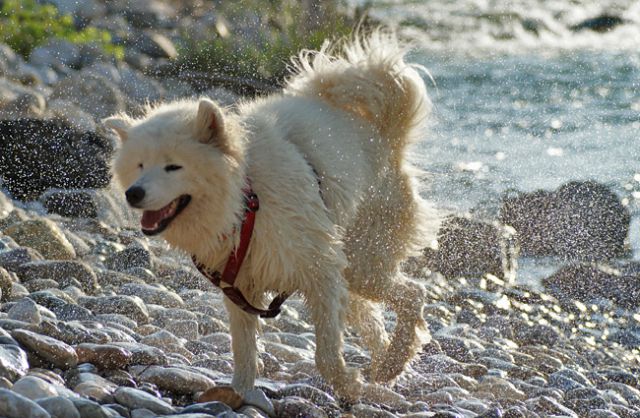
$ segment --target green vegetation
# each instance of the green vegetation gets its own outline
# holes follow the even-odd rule
[[[312,16],[299,0],[277,0],[263,1],[242,0],[231,2],[223,2],[218,9],[230,22],[231,35],[226,37],[220,36],[213,27],[210,33],[203,35],[199,34],[198,39],[191,38],[189,34],[184,34],[184,42],[181,46],[177,68],[278,83],[284,76],[291,57],[303,49],[318,49],[326,39],[336,39],[350,34],[355,26],[355,18],[351,18],[339,12],[334,2],[317,2],[323,5],[319,15]]]
[[[33,49],[52,38],[60,38],[76,44],[85,44],[92,43],[98,45],[106,52],[119,59],[123,59],[125,50],[121,47],[112,44],[110,34],[106,31],[100,30],[94,27],[87,27],[79,30],[75,27],[72,16],[60,15],[56,7],[52,5],[42,5],[33,0],[2,0],[0,11],[0,42],[5,43],[24,57],[28,57]]]

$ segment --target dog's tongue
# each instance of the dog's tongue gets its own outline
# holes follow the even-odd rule
[[[164,212],[163,208],[159,210],[153,211],[146,210],[143,213],[141,220],[141,226],[145,229],[151,230],[156,228],[158,223],[163,219]]]

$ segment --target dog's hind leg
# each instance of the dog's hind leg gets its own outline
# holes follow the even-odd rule
[[[338,395],[350,401],[355,401],[361,395],[362,383],[358,370],[347,367],[343,356],[343,335],[346,312],[348,305],[348,291],[340,273],[337,269],[331,276],[325,272],[325,276],[318,280],[304,292],[316,330],[316,351],[315,358],[317,367],[321,375],[334,389]]]
[[[253,388],[257,372],[257,340],[258,318],[254,315],[248,314],[242,310],[225,296],[224,303],[228,312],[230,321],[231,342],[234,361],[234,373],[232,381],[232,385],[239,393],[243,393]]]
[[[378,382],[388,382],[398,376],[403,370],[406,364],[418,353],[421,348],[430,338],[429,332],[423,317],[423,307],[426,296],[426,291],[423,285],[408,278],[398,272],[393,280],[385,282],[389,284],[381,290],[382,299],[396,314],[396,324],[392,338],[387,350],[382,358],[373,359],[371,370],[371,378]]]
[[[354,293],[350,293],[350,301],[349,310],[347,316],[347,321],[355,330],[360,336],[364,344],[370,352],[372,360],[372,364],[379,364],[389,344],[389,338],[385,329],[384,320],[380,307],[375,303],[365,299]]]

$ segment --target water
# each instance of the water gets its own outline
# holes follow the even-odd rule
[[[634,215],[631,238],[635,259],[640,255],[640,30],[640,1],[605,1],[477,0],[441,1],[373,1],[372,13],[400,23],[404,34],[413,37],[419,49],[412,58],[429,68],[436,83],[430,90],[434,106],[434,122],[429,135],[414,156],[420,166],[432,174],[430,197],[443,209],[466,212],[479,205],[490,212],[497,211],[501,194],[510,189],[529,191],[540,188],[551,189],[574,179],[594,179],[613,187]],[[620,17],[625,21],[604,34],[589,30],[575,31],[570,28],[585,20],[605,13]],[[530,277],[550,272],[550,263],[523,259],[522,277]]]

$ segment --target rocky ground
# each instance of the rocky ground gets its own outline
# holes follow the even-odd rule
[[[439,234],[439,248],[407,263],[406,271],[427,285],[430,297],[424,313],[434,338],[395,383],[358,404],[348,405],[335,398],[314,369],[314,333],[302,300],[288,300],[280,317],[263,321],[261,375],[255,390],[242,397],[227,389],[233,369],[227,320],[219,292],[194,270],[190,262],[158,240],[143,237],[112,191],[104,188],[109,179],[107,164],[115,143],[96,121],[119,110],[135,111],[141,103],[205,93],[230,104],[238,97],[225,89],[196,86],[181,78],[149,76],[175,56],[172,37],[181,26],[194,30],[217,21],[214,11],[182,17],[173,2],[67,2],[58,0],[59,8],[126,36],[126,63],[115,63],[93,50],[55,41],[36,50],[28,62],[0,44],[0,173],[6,193],[0,193],[0,417],[132,417],[174,416],[189,417],[467,417],[640,417],[640,316],[637,312],[639,266],[632,262],[602,262],[603,258],[624,255],[624,238],[628,232],[629,216],[613,195],[597,185],[571,184],[558,191],[519,196],[506,201],[502,216],[492,222],[450,217]],[[531,256],[558,256],[571,262],[534,289],[514,284],[519,247]],[[345,354],[350,364],[364,368],[370,360],[356,335],[348,333]],[[577,224],[574,215],[584,207],[590,208]],[[527,233],[522,234],[497,222],[506,222]],[[388,315],[388,326],[391,331],[395,317]]]

